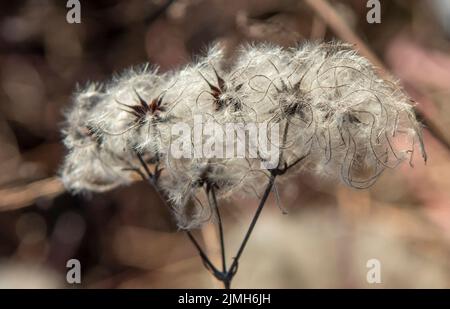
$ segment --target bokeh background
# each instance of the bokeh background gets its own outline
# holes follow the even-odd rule
[[[152,188],[142,183],[91,196],[73,196],[65,191],[56,175],[64,153],[60,132],[64,108],[71,103],[71,94],[77,83],[107,79],[127,67],[148,61],[166,71],[187,63],[213,42],[220,42],[231,51],[242,42],[268,41],[288,47],[309,40],[330,40],[336,38],[356,44],[358,50],[399,79],[410,96],[418,103],[417,112],[425,125],[424,136],[429,159],[427,165],[417,159],[411,169],[407,163],[395,170],[386,172],[372,188],[362,191],[303,175],[278,187],[281,197],[279,206],[272,197],[263,212],[241,261],[233,286],[244,288],[335,288],[352,287],[375,288],[450,288],[450,0],[403,0],[381,1],[381,24],[370,24],[366,22],[367,0],[338,1],[310,0],[183,0],[81,1],[81,24],[69,24],[66,20],[66,0],[19,0],[0,3],[0,287],[164,288],[221,287],[205,269],[185,234],[177,231],[172,219]],[[256,206],[257,200],[227,200],[222,208],[225,223],[227,254],[230,261],[238,246]],[[219,261],[216,229],[213,224],[194,232],[215,261]],[[66,262],[73,257],[81,261],[83,283],[73,286],[66,282]],[[381,284],[369,284],[366,279],[367,261],[374,258],[381,262]]]

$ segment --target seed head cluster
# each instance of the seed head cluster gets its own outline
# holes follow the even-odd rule
[[[199,196],[205,187],[214,188],[220,198],[238,193],[259,195],[270,174],[270,170],[261,168],[267,159],[264,153],[258,153],[257,157],[213,158],[192,157],[175,158],[170,151],[174,139],[173,126],[182,122],[193,128],[196,116],[220,125],[238,123],[267,123],[269,127],[279,127],[279,139],[274,141],[269,134],[263,142],[279,147],[279,167],[290,167],[285,175],[307,172],[318,176],[339,179],[351,187],[366,188],[373,184],[385,168],[393,168],[406,159],[411,161],[416,147],[426,161],[426,154],[423,147],[420,125],[416,120],[410,100],[396,82],[379,77],[369,62],[358,54],[346,43],[310,43],[294,48],[285,49],[271,45],[249,45],[240,48],[232,59],[225,57],[223,49],[214,45],[204,57],[177,71],[161,74],[147,66],[129,70],[107,83],[89,85],[75,93],[63,133],[68,152],[61,173],[65,185],[74,192],[103,191],[131,182],[136,174],[144,174],[139,158],[149,166],[157,165],[153,181],[170,205],[181,228],[193,228],[208,219],[212,213]],[[191,138],[185,143],[195,143]],[[262,142],[249,139],[251,143]]]

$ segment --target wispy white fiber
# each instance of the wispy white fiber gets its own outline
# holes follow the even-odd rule
[[[103,85],[90,85],[75,94],[73,106],[67,113],[67,123],[63,131],[68,152],[62,171],[62,177],[67,187],[74,191],[103,191],[130,182],[135,169],[143,171],[137,159],[137,153],[149,163],[156,163],[162,170],[157,185],[171,205],[180,227],[191,228],[208,219],[211,213],[198,196],[205,186],[214,186],[219,198],[236,194],[260,194],[271,172],[260,167],[265,158],[262,154],[255,158],[174,158],[169,151],[174,139],[171,129],[173,125],[184,123],[193,129],[196,116],[222,125],[233,123],[266,123],[280,128],[280,167],[293,165],[286,175],[305,171],[323,177],[340,179],[348,185],[357,188],[365,188],[373,184],[386,168],[394,168],[402,161],[411,159],[417,147],[426,161],[421,134],[421,126],[417,121],[409,98],[395,81],[384,79],[377,75],[371,64],[346,44],[333,43],[311,43],[288,49],[270,45],[248,45],[240,48],[233,60],[227,59],[219,46],[212,47],[204,57],[178,71],[162,74],[146,67],[127,71],[122,75]]]

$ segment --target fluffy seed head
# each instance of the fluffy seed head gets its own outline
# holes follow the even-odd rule
[[[67,124],[64,130],[64,141],[69,151],[62,171],[63,179],[68,187],[77,191],[87,190],[102,191],[131,181],[132,170],[142,173],[137,154],[162,168],[157,185],[167,198],[181,227],[191,228],[208,219],[212,214],[200,196],[206,187],[216,189],[219,198],[229,196],[235,193],[259,195],[270,174],[269,170],[261,168],[267,161],[267,153],[260,151],[250,157],[247,150],[244,156],[196,156],[196,146],[203,150],[214,141],[224,141],[227,125],[245,126],[265,124],[269,130],[279,128],[279,136],[273,137],[269,134],[248,138],[250,144],[265,143],[279,148],[278,167],[288,166],[290,176],[301,171],[338,179],[355,188],[365,188],[373,184],[385,168],[393,168],[406,159],[411,161],[417,144],[426,161],[419,124],[416,120],[410,100],[397,83],[378,76],[371,64],[346,44],[332,43],[311,43],[288,49],[267,45],[250,45],[242,47],[233,59],[226,59],[219,46],[212,47],[207,55],[196,62],[170,74],[160,74],[152,69],[132,70],[101,87],[92,85],[75,95],[73,108],[67,113]],[[173,144],[181,140],[194,148],[191,156],[177,157],[171,151]],[[174,127],[182,123],[193,134],[186,137],[174,134]],[[198,119],[211,123],[211,126],[195,127]],[[199,141],[195,139],[196,134],[211,136]],[[238,138],[232,141],[232,147],[238,147]],[[212,130],[212,124],[219,125],[221,130]]]

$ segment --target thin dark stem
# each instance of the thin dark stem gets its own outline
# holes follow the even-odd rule
[[[251,222],[249,227],[233,261],[227,273],[230,283],[237,270],[239,260],[242,254],[249,239],[258,219],[271,191],[274,184],[275,179],[277,175],[275,174],[271,174],[270,178],[263,195],[261,200]]]
[[[153,174],[150,170],[148,166],[142,157],[137,151],[136,154],[139,160],[147,175],[149,181],[153,182],[154,175]]]
[[[225,283],[226,273],[225,263],[223,272],[219,271],[214,265],[190,231],[186,231],[186,234],[197,250],[206,268],[219,280],[223,282],[225,287],[228,285]],[[155,189],[162,202],[167,206],[166,200],[165,200],[157,186],[155,176],[158,172],[157,167],[155,173],[152,173],[149,168],[140,154],[136,152],[138,158],[140,163],[145,171],[146,176],[138,169],[135,170],[143,179],[148,181]],[[217,205],[217,199],[216,201],[215,191],[212,191],[213,202],[214,207],[218,215],[220,226],[222,225]],[[223,231],[220,227],[221,233],[221,238],[223,241]],[[223,249],[223,255],[224,253],[224,246]],[[206,191],[211,191],[209,189]],[[208,199],[209,201],[209,194]]]
[[[143,179],[148,181],[153,187],[160,200],[164,205],[166,207],[170,210],[172,210],[170,206],[167,202],[166,198],[161,190],[159,190],[157,182],[158,180],[159,175],[161,171],[162,170],[158,169],[158,165],[156,165],[155,169],[155,173],[151,172],[148,166],[142,157],[137,151],[136,154],[141,164],[144,169],[147,176],[148,177],[143,177]],[[138,173],[142,178],[143,174],[141,171],[140,171]]]
[[[286,165],[285,169],[286,171],[294,166],[306,158],[309,154],[309,151],[308,153],[297,159],[293,162],[290,164]]]
[[[202,260],[205,265],[213,274],[216,278],[221,277],[221,273],[213,264],[210,260],[207,255],[203,250],[190,231],[186,231],[186,233],[191,241],[193,243],[197,250]]]
[[[239,260],[254,229],[258,219],[274,186],[275,180],[276,177],[285,173],[287,169],[301,161],[305,157],[303,157],[289,165],[285,163],[282,169],[278,168],[271,170],[269,180],[252,220],[229,269],[226,266],[226,258],[224,237],[223,224],[218,205],[214,185],[207,185],[206,192],[209,204],[213,208],[217,215],[222,259],[222,271],[219,271],[211,261],[205,252],[190,231],[186,231],[186,233],[198,252],[206,269],[210,271],[215,277],[215,278],[223,283],[225,289],[230,289],[233,278],[237,271],[239,263]],[[143,159],[141,155],[137,152],[137,156],[146,173],[147,177],[139,170],[139,174],[151,184],[153,185],[163,201],[166,205],[166,202],[157,187],[155,176],[158,172],[157,167],[155,173],[152,173]]]
[[[223,224],[221,218],[220,211],[218,205],[214,186],[211,186],[211,187],[209,191],[212,198],[212,203],[211,203],[216,213],[218,222],[219,234],[221,250],[222,262],[222,269],[224,273],[227,271],[226,262],[226,254],[225,250],[224,237]]]

